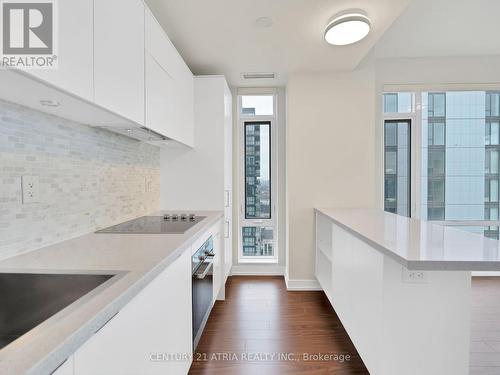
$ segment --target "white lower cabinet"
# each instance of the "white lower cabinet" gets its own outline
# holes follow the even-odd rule
[[[53,371],[51,375],[73,375],[74,373],[74,356],[72,355],[62,364],[54,371]]]
[[[191,286],[191,251],[185,250],[181,256],[143,290],[79,349],[74,353],[74,375],[144,375],[165,374],[174,375],[186,374],[190,368],[192,351],[192,309]]]
[[[219,299],[220,291],[222,286],[223,278],[223,265],[222,261],[223,259],[223,255],[221,252],[222,247],[221,244],[221,235],[220,231],[213,234],[213,238],[214,244],[213,244],[216,254],[214,258],[213,273],[213,300]]]

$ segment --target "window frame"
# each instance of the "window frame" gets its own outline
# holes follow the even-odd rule
[[[410,126],[410,142],[409,146],[410,152],[410,164],[409,162],[410,173],[409,177],[410,181],[409,212],[411,217],[420,217],[420,207],[418,198],[420,195],[420,181],[417,175],[421,165],[420,153],[421,145],[421,138],[418,133],[420,128],[419,124],[421,121],[421,98],[416,90],[391,90],[382,92],[380,96],[381,100],[380,111],[381,109],[381,121],[379,122],[381,127],[379,142],[381,153],[381,164],[378,169],[379,176],[382,176],[380,180],[380,194],[378,199],[380,208],[384,211],[385,203],[385,122],[390,121],[409,122]],[[397,93],[399,92],[412,93],[412,110],[409,112],[384,112],[384,94],[391,93]]]
[[[238,187],[239,191],[238,226],[238,264],[252,264],[271,263],[276,264],[279,262],[279,258],[278,238],[279,238],[277,217],[279,200],[277,187],[278,183],[278,171],[277,156],[278,146],[277,139],[278,113],[278,102],[277,91],[262,90],[256,89],[256,91],[241,93],[238,94],[237,99],[238,155]],[[252,219],[246,217],[246,186],[243,182],[246,178],[246,150],[245,123],[270,123],[270,148],[271,154],[269,159],[270,165],[270,219]],[[273,228],[273,256],[247,256],[243,255],[243,227],[259,227]],[[273,96],[273,115],[241,115],[242,101],[242,97],[247,95],[254,96]]]
[[[385,181],[388,175],[386,168],[387,159],[386,158],[387,148],[391,148],[391,152],[396,152],[396,170],[394,174],[396,181],[396,210],[397,212],[398,176],[399,163],[398,160],[398,143],[399,139],[398,126],[399,123],[406,123],[408,127],[407,141],[408,147],[407,155],[409,156],[408,161],[408,187],[407,185],[408,207],[407,212],[409,217],[411,217],[412,203],[411,188],[412,180],[412,128],[413,128],[411,119],[384,119],[384,126],[383,130],[384,136],[383,152],[384,178],[384,197],[383,208],[386,209],[385,185]],[[386,145],[386,124],[396,124],[396,145]]]

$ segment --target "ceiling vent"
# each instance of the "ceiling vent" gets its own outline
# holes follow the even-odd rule
[[[243,73],[242,76],[242,78],[246,80],[265,79],[274,79],[276,78],[276,74],[274,73]]]

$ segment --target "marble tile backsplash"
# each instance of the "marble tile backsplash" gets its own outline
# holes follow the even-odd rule
[[[160,153],[159,148],[133,140],[123,136],[66,120],[0,100],[0,259],[90,232],[96,229],[139,216],[159,209]],[[39,202],[23,204],[22,193],[22,176],[39,176]]]

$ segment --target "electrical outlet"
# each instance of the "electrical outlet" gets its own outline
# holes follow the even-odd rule
[[[151,192],[152,188],[152,177],[144,177],[144,193],[148,193]]]
[[[409,270],[405,268],[403,268],[403,273],[402,278],[404,283],[427,283],[427,272],[423,271]]]
[[[22,190],[23,204],[35,203],[39,203],[39,176],[22,176]]]

